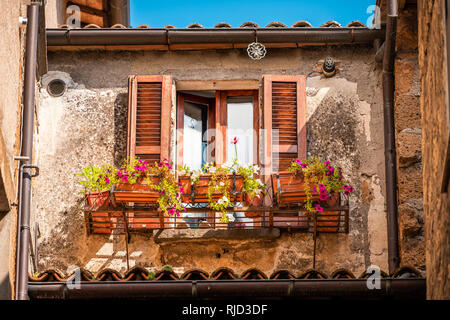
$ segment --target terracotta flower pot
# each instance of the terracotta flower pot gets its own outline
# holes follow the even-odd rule
[[[251,197],[247,194],[245,194],[245,196],[244,205],[250,207],[259,207],[263,205],[263,196],[255,196]],[[262,212],[258,211],[249,211],[244,213],[247,218],[257,218],[262,216]]]
[[[110,204],[109,191],[104,191],[100,192],[94,192],[88,193],[85,195],[87,204],[92,211],[98,210],[99,208],[103,208],[108,206]]]
[[[271,176],[273,190],[274,196],[278,205],[301,204],[305,203],[307,199],[305,188],[306,184],[302,175],[294,174],[290,172],[279,172]],[[312,201],[319,200],[319,195],[317,192],[312,194]]]
[[[184,190],[184,191],[181,197],[184,203],[205,203],[209,202],[208,197],[208,188],[212,175],[208,174],[205,174],[200,176],[198,184],[192,187],[190,180],[190,176],[182,175],[179,176],[179,181]],[[227,174],[227,181],[229,186],[228,191],[230,194],[230,201],[235,201],[242,202],[244,197],[242,190],[244,181],[243,177],[239,175],[235,175],[233,179],[233,174]],[[212,199],[216,201],[223,197],[223,193],[213,193]],[[235,190],[233,187],[233,180],[235,183]],[[192,191],[195,193],[192,196]]]

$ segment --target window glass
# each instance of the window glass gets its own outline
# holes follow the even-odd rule
[[[203,147],[202,140],[202,107],[195,104],[189,102],[185,102],[184,108],[185,112],[184,117],[184,127],[183,148],[184,152],[183,157],[183,161],[187,166],[193,170],[201,169],[202,165],[202,151]]]
[[[236,148],[237,150],[237,157],[240,163],[245,164],[253,163],[253,137],[254,133],[253,120],[253,106],[252,97],[229,97],[227,101],[227,161],[232,161],[232,159],[236,157]],[[238,143],[235,145],[231,142],[235,137],[238,137]]]

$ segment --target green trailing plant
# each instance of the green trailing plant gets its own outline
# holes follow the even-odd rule
[[[149,272],[149,273],[146,278],[148,280],[153,280],[155,277],[155,273],[153,272]]]
[[[311,157],[306,160],[294,159],[288,169],[288,171],[296,175],[301,175],[304,181],[304,185],[306,196],[305,209],[311,214],[324,211],[321,205],[313,202],[313,194],[319,194],[319,198],[321,201],[325,201],[331,198],[331,194],[343,192],[347,195],[354,191],[353,187],[347,184],[343,176],[341,167],[333,166],[330,161],[324,161],[316,157]]]
[[[79,175],[84,179],[78,183],[83,186],[83,193],[99,192],[110,190],[112,186],[119,183],[132,185],[138,183],[146,183],[151,189],[160,193],[158,203],[162,211],[169,216],[180,215],[180,211],[185,211],[181,201],[181,195],[184,191],[180,184],[176,181],[175,176],[167,159],[165,159],[159,163],[155,162],[154,165],[150,165],[146,160],[128,157],[119,169],[112,165],[103,165],[102,167],[90,166],[83,168],[83,170]],[[151,180],[155,176],[159,177],[159,182],[155,183]]]
[[[110,178],[109,173],[107,173],[109,166],[105,165],[101,167],[93,166],[88,166],[82,169],[82,173],[76,174],[83,179],[77,183],[83,187],[83,193],[90,193],[106,191],[110,189],[113,183]]]
[[[173,271],[173,267],[169,265],[164,265],[162,268],[163,271],[168,271],[172,272]]]
[[[152,182],[151,176],[147,175],[145,179],[147,184],[155,191],[159,192],[160,194],[158,201],[159,206],[162,211],[170,216],[180,216],[181,211],[185,212],[186,210],[182,204],[181,200],[181,196],[184,192],[184,190],[180,183],[176,180],[175,176],[172,171],[172,167],[168,161],[165,159],[149,169],[150,175],[157,175],[160,183],[156,184]]]
[[[243,192],[247,194],[250,198],[265,194],[266,185],[256,176],[259,175],[260,169],[257,165],[243,165],[239,163],[237,156],[237,147],[238,139],[236,136],[231,142],[235,148],[235,156],[231,161],[219,166],[209,163],[205,164],[200,170],[191,171],[187,165],[177,167],[179,174],[188,175],[192,185],[196,186],[199,182],[201,175],[210,175],[207,194],[208,196],[208,206],[214,210],[222,213],[221,222],[228,223],[234,217],[230,214],[227,214],[227,210],[230,206],[235,205],[235,201],[231,199],[229,191],[231,184],[229,175],[234,173],[243,177]],[[215,194],[220,194],[223,196],[216,201],[214,197]]]

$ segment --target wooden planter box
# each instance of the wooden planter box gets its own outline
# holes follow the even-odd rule
[[[138,204],[147,204],[156,205],[159,197],[160,193],[151,189],[149,185],[145,184],[144,180],[140,180],[142,181],[134,184],[120,183],[115,185],[113,192],[114,199],[116,203],[127,203],[132,202]],[[151,176],[151,183],[158,184],[160,178],[157,176]]]
[[[340,223],[340,211],[324,211],[316,213],[317,217],[317,232],[338,232],[339,227]],[[319,201],[320,205],[325,208],[328,207],[334,207],[340,205],[340,196],[337,192],[331,195],[331,198],[325,201]]]
[[[179,177],[179,181],[185,192],[182,195],[182,199],[183,203],[208,203],[208,186],[212,175],[206,174],[200,176],[198,184],[195,186],[191,186],[190,176],[180,175]],[[230,194],[230,201],[242,202],[244,198],[244,195],[242,191],[243,187],[243,182],[244,180],[242,176],[229,174],[227,178],[229,185],[228,190]],[[217,201],[223,197],[223,193],[213,193],[213,200]]]
[[[305,190],[305,183],[302,175],[295,175],[290,172],[280,172],[272,175],[272,179],[273,194],[277,204],[280,206],[295,204],[301,204],[305,203],[307,198]],[[319,200],[319,195],[317,192],[313,194],[313,201]]]

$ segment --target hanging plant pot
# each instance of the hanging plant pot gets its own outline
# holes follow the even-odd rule
[[[184,203],[205,203],[209,202],[208,195],[208,189],[211,179],[212,175],[208,174],[200,175],[198,183],[195,186],[191,184],[190,176],[184,175],[179,175],[179,181],[184,190],[184,192],[181,197]],[[243,191],[242,193],[244,178],[240,175],[228,174],[226,179],[227,189],[231,197],[230,201],[235,202],[242,202],[244,198]],[[223,197],[223,193],[213,193],[212,198],[214,201],[218,201],[219,199]]]
[[[151,185],[147,184],[146,180],[142,178],[134,184],[122,183],[116,184],[113,191],[114,199],[117,202],[123,203],[126,202],[143,203],[147,203],[156,204],[160,194],[159,192],[153,190]],[[159,184],[160,178],[156,175],[149,177],[152,184]]]
[[[317,217],[317,231],[322,232],[337,232],[339,228],[340,222],[340,211],[324,211],[316,213]],[[328,207],[332,207],[339,206],[340,202],[340,194],[334,192],[329,199],[324,201],[319,201],[320,205],[325,208]]]
[[[101,192],[93,192],[85,194],[85,197],[87,205],[91,211],[95,211],[101,208],[109,207],[110,203],[110,196],[109,198],[110,192],[108,191],[103,191]]]
[[[305,191],[306,184],[304,180],[303,175],[298,174],[294,174],[290,172],[281,172],[272,174],[271,178],[272,182],[273,192],[274,199],[276,199],[276,203],[281,206],[288,205],[297,204],[301,205],[305,203],[307,199],[306,190]],[[312,200],[319,200],[319,193],[312,193]],[[311,185],[311,189],[313,188]]]

